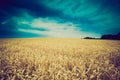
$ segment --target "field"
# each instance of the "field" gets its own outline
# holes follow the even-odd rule
[[[120,41],[114,40],[116,41],[110,40],[95,40],[75,39],[70,39],[60,38],[62,39],[56,38],[43,38],[39,39],[35,38],[37,39],[0,39],[0,80],[120,80]]]

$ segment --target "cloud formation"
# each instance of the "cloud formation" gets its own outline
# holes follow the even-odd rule
[[[86,0],[40,0],[36,0],[32,1],[28,0],[22,1],[24,0],[13,0],[15,1],[9,0],[1,0],[0,3],[0,37],[84,37],[86,36],[99,37],[103,34],[109,33],[114,34],[118,33],[120,30],[120,23],[119,25],[120,19],[120,1],[118,0],[108,0],[110,1],[104,0],[99,0],[101,1],[95,0],[90,0],[92,1]]]

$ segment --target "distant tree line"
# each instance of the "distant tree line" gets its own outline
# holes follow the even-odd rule
[[[90,37],[86,37],[83,39],[95,39],[97,38]]]
[[[119,33],[115,35],[107,34],[109,35],[103,35],[102,34],[101,39],[107,39],[116,40],[120,40],[120,33]]]
[[[120,31],[119,33],[115,35],[109,34],[102,35],[101,38],[96,38],[90,37],[86,37],[83,39],[102,39],[115,40],[120,40]]]

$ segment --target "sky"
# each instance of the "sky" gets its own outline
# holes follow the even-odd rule
[[[92,37],[99,38],[104,34],[118,34],[116,33],[120,32],[120,0],[0,0],[0,38],[34,38],[38,37],[43,38],[75,38]]]

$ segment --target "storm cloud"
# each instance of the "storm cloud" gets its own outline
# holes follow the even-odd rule
[[[0,3],[0,37],[78,37],[84,37],[86,36],[99,37],[103,34],[108,34],[106,33],[115,34],[119,32],[120,32],[120,0],[99,0],[101,1],[95,0],[49,0],[1,0]]]

